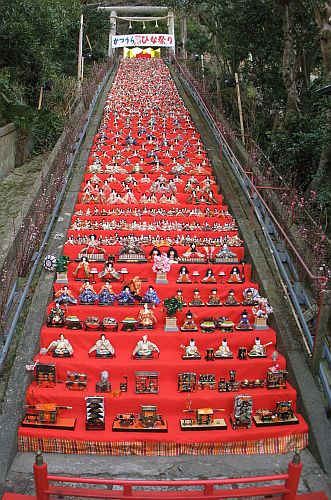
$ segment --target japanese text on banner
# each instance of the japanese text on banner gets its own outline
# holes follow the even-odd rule
[[[175,47],[175,39],[173,35],[167,34],[133,34],[131,35],[118,35],[112,36],[112,48],[128,47],[139,46],[150,46],[165,47]]]

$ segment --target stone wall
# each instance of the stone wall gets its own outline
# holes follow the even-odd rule
[[[12,122],[0,128],[0,179],[4,177],[14,169],[15,165],[16,147],[17,135],[17,131],[16,127]]]

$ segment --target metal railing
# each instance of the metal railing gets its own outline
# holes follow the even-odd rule
[[[64,176],[61,180],[61,188],[56,197],[55,204],[53,209],[43,237],[38,249],[34,254],[32,258],[33,264],[25,283],[12,320],[8,332],[6,332],[4,344],[0,348],[0,371],[5,361],[23,308],[34,277],[47,242],[62,203],[64,194],[66,190],[68,181],[72,172],[73,166],[75,162],[87,130],[99,96],[109,76],[114,69],[116,61],[112,61],[99,77],[103,80],[97,85],[98,74],[93,74],[92,88],[94,84],[94,92],[90,100],[87,115],[84,116],[84,123],[78,135],[75,134],[72,141],[69,145],[71,152],[66,164]],[[8,316],[8,308],[13,302],[11,298],[16,287],[16,283],[14,282],[11,290],[8,294],[7,305],[7,310],[3,312]],[[88,101],[86,101],[85,105],[88,105]]]
[[[190,72],[173,57],[172,64],[180,80],[186,89],[193,98],[210,127],[213,134],[220,148],[220,156],[225,158],[243,191],[251,206],[251,213],[256,215],[263,230],[268,244],[273,255],[279,271],[290,297],[302,331],[305,339],[305,344],[310,356],[315,342],[306,320],[300,304],[303,301],[309,304],[309,300],[298,278],[302,271],[315,283],[319,283],[323,292],[327,278],[313,273],[310,266],[304,259],[289,237],[286,231],[276,217],[261,193],[260,188],[268,187],[255,185],[253,172],[247,171],[231,147],[224,132],[224,126],[219,123],[201,94],[201,89],[197,81],[191,78]],[[331,407],[331,391],[324,368],[320,364],[319,371],[320,378],[330,409]],[[325,344],[323,355],[331,369],[331,355],[329,347]],[[300,271],[296,270],[299,265]]]

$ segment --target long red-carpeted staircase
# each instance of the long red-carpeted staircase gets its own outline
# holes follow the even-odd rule
[[[218,392],[219,378],[229,381],[229,370],[235,370],[236,382],[266,380],[268,368],[286,369],[282,355],[276,361],[271,357],[276,349],[276,333],[272,328],[224,331],[224,321],[241,324],[243,310],[247,311],[250,325],[255,324],[251,305],[245,304],[244,290],[259,287],[251,281],[251,266],[244,262],[244,250],[233,219],[223,204],[212,175],[212,168],[199,135],[162,60],[122,60],[105,106],[104,115],[94,141],[73,215],[64,254],[70,258],[67,286],[78,304],[63,306],[66,317],[77,316],[82,324],[90,317],[98,317],[100,324],[105,317],[114,317],[119,325],[117,331],[107,330],[56,328],[44,325],[40,337],[40,347],[47,348],[62,332],[74,350],[72,357],[53,357],[49,354],[38,354],[39,364],[56,364],[56,387],[34,381],[27,392],[27,404],[32,406],[50,402],[73,409],[61,410],[61,416],[76,418],[75,430],[22,426],[19,431],[20,450],[66,453],[161,455],[238,453],[281,453],[306,447],[308,430],[302,417],[296,413],[296,391],[287,383],[286,388],[268,389],[265,383],[255,389],[240,385],[239,391]],[[128,317],[137,319],[143,305],[136,300],[132,306],[115,304],[101,306],[98,299],[91,305],[81,305],[78,298],[83,284],[86,270],[96,269],[97,273],[88,276],[97,295],[105,283],[99,275],[106,265],[99,258],[115,258],[113,266],[117,272],[125,267],[129,273],[110,283],[116,296],[122,292],[125,283],[139,288],[142,298],[152,285],[161,302],[152,309],[157,321],[153,329],[122,332],[123,320]],[[278,401],[291,401],[299,423],[265,426],[233,429],[230,420],[235,397],[241,394],[251,396],[254,414],[260,408],[274,410]],[[206,305],[214,287],[223,306],[187,306],[177,313],[177,326],[184,326],[189,309],[199,331],[164,331],[166,313],[162,301],[176,295],[179,288],[186,303],[193,302],[194,289],[198,289],[201,301]],[[143,430],[132,432],[129,424],[118,432],[112,430],[115,415],[141,414],[141,405],[156,405],[157,411],[167,422],[168,431],[161,433]],[[194,418],[194,412],[182,412],[191,408],[223,409],[213,417],[224,418],[228,429],[180,430],[180,419]],[[104,397],[105,430],[86,430],[86,397],[90,396]],[[192,392],[178,392],[178,373],[215,376],[216,389],[196,389]],[[161,252],[174,248],[173,262],[167,276],[168,284],[156,283],[151,253],[155,246]],[[136,371],[158,372],[158,393],[136,393]],[[132,359],[132,351],[144,334],[159,348],[160,354],[152,359]],[[116,357],[108,358],[87,354],[100,338],[102,332],[115,349]],[[239,347],[251,351],[257,335],[267,347],[267,357],[237,359]],[[234,359],[205,360],[207,349],[218,350],[225,337]],[[76,390],[67,388],[68,371],[87,375],[87,386],[72,383]],[[182,359],[183,345],[188,346],[193,337],[201,359]],[[95,392],[102,370],[108,371],[112,392]],[[201,330],[200,322],[211,318],[218,321],[210,333]],[[224,305],[232,288],[239,305]],[[178,280],[182,265],[188,269],[190,281]],[[56,282],[53,290],[58,297],[65,284]],[[211,268],[216,282],[203,280]],[[129,253],[137,255],[136,262],[125,261]],[[88,254],[88,264],[80,265],[82,254]],[[127,392],[120,391],[120,385],[127,381]],[[126,248],[123,259],[118,262],[119,254]],[[56,305],[52,301],[46,314]],[[145,253],[146,261],[138,261]],[[197,250],[191,246],[197,242]]]

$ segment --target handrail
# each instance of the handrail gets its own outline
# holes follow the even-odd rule
[[[196,480],[133,480],[111,479],[84,478],[68,476],[62,476],[48,475],[47,477],[49,481],[65,482],[71,483],[92,484],[115,485],[147,486],[167,486],[173,486],[174,484],[180,486],[205,485],[213,484],[212,485],[241,484],[260,482],[286,480],[290,478],[289,474],[274,474],[276,475],[264,476],[260,476],[237,478],[216,479]]]
[[[266,202],[263,198],[254,184],[241,165],[241,164],[226,140],[208,105],[204,101],[196,87],[175,57],[174,56],[173,61],[182,74],[182,77],[188,81],[192,85],[200,103],[204,105],[208,115],[209,120],[211,121],[219,136],[218,141],[222,148],[225,146],[227,150],[225,154],[232,156],[237,168],[240,172],[242,177],[247,181],[251,188],[251,193],[254,193],[259,199],[267,211],[270,217],[277,227],[295,254],[300,263],[310,278],[310,279],[323,281],[324,286],[328,278],[324,276],[319,276],[312,273],[309,267],[298,252],[296,248],[291,241]]]
[[[240,162],[232,150],[224,136],[210,109],[201,96],[200,93],[195,86],[176,58],[172,58],[182,75],[182,77],[188,81],[188,83],[192,85],[200,103],[204,105],[208,115],[208,117],[217,131],[219,136],[218,141],[221,146],[227,149],[226,153],[232,156],[237,169],[240,171],[241,175],[249,184],[253,192],[259,199],[268,212],[270,217],[282,234],[285,240],[286,240],[298,259],[304,269],[312,280],[320,280],[325,284],[328,279],[324,276],[320,276],[313,274],[306,263],[301,256],[274,215],[271,209],[263,198],[254,184],[243,168]]]
[[[66,175],[65,174],[63,185],[61,190],[57,197],[56,203],[53,209],[50,221],[49,222],[43,239],[35,256],[33,265],[30,272],[21,297],[16,310],[14,317],[7,335],[5,343],[0,351],[0,371],[4,363],[18,322],[28,293],[40,261],[42,255],[57,215],[61,205],[62,201],[72,169],[88,127],[99,95],[107,79],[115,66],[115,60],[99,85],[91,102],[85,123],[83,129],[79,135],[79,139],[74,145],[74,151],[70,158]]]
[[[198,103],[201,111],[209,122],[215,137],[221,149],[221,155],[224,153],[233,172],[242,188],[245,195],[250,202],[252,210],[255,213],[263,228],[261,216],[264,208],[275,227],[287,243],[303,268],[311,280],[322,282],[320,292],[320,300],[326,288],[327,280],[326,276],[316,276],[312,272],[291,241],[273,213],[271,209],[259,192],[258,189],[250,175],[253,177],[253,172],[246,172],[225,138],[208,105],[201,96],[193,81],[177,60],[173,57],[172,61],[177,67],[181,80]],[[314,345],[311,334],[304,318],[294,290],[289,282],[289,278],[286,276],[285,280],[288,286],[288,290],[308,341],[310,349],[313,350]],[[331,407],[331,393],[328,381],[324,372],[324,368],[321,364],[319,367],[319,375],[329,404]],[[265,237],[272,251],[274,252],[274,246],[270,244],[271,240],[270,236],[265,230]],[[329,363],[330,357],[330,353],[328,349],[326,352],[326,358]],[[262,209],[258,208],[257,200],[261,203]],[[318,332],[319,316],[318,315],[316,330]],[[284,278],[282,268],[277,264]],[[278,263],[276,252],[275,256]]]
[[[245,144],[252,145],[255,151],[257,151],[260,157],[267,165],[271,167],[276,177],[281,180],[284,186],[290,191],[292,190],[287,183],[286,179],[282,176],[276,166],[272,163],[270,159],[264,152],[257,143],[250,135],[246,133],[245,136]],[[186,76],[191,82],[200,95],[211,95],[207,92],[204,92],[199,81],[195,79],[190,70],[186,66],[182,66],[178,60],[179,59],[175,59],[180,66]],[[234,132],[227,123],[222,123],[224,130],[227,130],[227,135],[232,136],[242,136],[238,131],[238,133]],[[305,216],[309,218],[310,221],[317,229],[318,225],[315,220],[310,213],[306,210],[304,210]],[[208,109],[211,114],[213,114],[210,108],[209,103],[204,100],[204,104]],[[331,241],[329,237],[325,234],[325,239],[331,246]],[[251,156],[250,160],[256,163],[256,159]],[[298,191],[296,188],[295,190],[297,193]]]
[[[36,460],[33,465],[36,495],[36,500],[48,500],[54,495],[65,497],[75,496],[81,498],[137,498],[142,499],[147,498],[154,499],[169,498],[201,500],[227,498],[245,498],[258,497],[277,494],[282,500],[295,500],[297,496],[297,490],[302,469],[300,461],[300,455],[296,454],[288,465],[287,473],[270,475],[233,478],[194,480],[138,480],[87,478],[56,475],[48,475],[48,468],[40,451],[36,453]],[[50,485],[49,483],[55,481],[61,483],[100,485],[111,487],[116,486],[121,489],[108,488],[104,490],[97,489]],[[220,489],[219,486],[236,485],[233,489],[226,488]],[[253,485],[248,487],[237,487],[246,484]],[[272,483],[257,486],[256,483]]]

